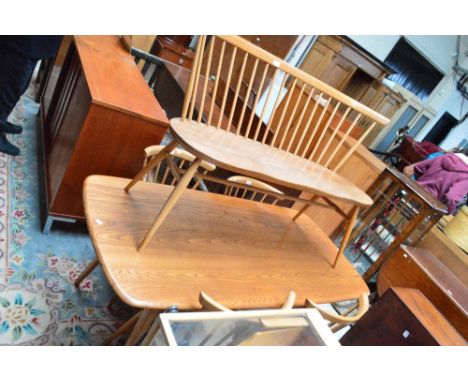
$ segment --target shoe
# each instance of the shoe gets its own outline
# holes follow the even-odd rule
[[[5,133],[1,132],[3,133],[0,133],[0,152],[2,152],[8,155],[12,156],[16,156],[20,154],[20,149],[14,145],[10,143],[6,137]]]
[[[20,126],[9,122],[6,122],[6,124],[4,128],[3,127],[3,132],[9,134],[21,134],[23,130],[24,129]]]

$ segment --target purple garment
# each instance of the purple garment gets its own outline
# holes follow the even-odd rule
[[[465,196],[468,192],[468,166],[463,160],[453,153],[449,153],[432,159],[422,161],[417,163],[414,168],[417,182],[436,198],[446,205],[450,214],[454,213],[458,204]]]

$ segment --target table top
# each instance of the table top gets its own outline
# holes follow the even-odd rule
[[[439,344],[447,346],[466,346],[467,343],[460,334],[431,302],[419,289],[396,287],[391,287],[393,291],[417,319],[420,323],[431,335]]]
[[[147,120],[165,124],[169,123],[165,113],[143,77],[135,62],[133,57],[124,47],[117,36],[75,36],[74,41],[90,92],[93,103],[105,106],[124,113],[134,115]]]
[[[176,117],[170,120],[172,134],[183,147],[194,155],[225,169],[265,181],[299,190],[304,191],[363,206],[372,205],[372,199],[363,191],[342,176],[314,162],[290,153],[214,127],[188,120],[183,122]]]
[[[338,249],[308,216],[292,222],[296,210],[195,190],[186,190],[147,247],[141,253],[137,252],[137,245],[147,231],[173,187],[159,184],[140,182],[127,194],[124,190],[130,179],[94,175],[87,178],[84,187],[84,201],[87,221],[92,241],[106,277],[119,297],[128,304],[139,308],[162,309],[175,305],[181,310],[200,310],[201,306],[198,300],[199,292],[204,291],[221,304],[232,309],[278,308],[292,289],[296,294],[295,306],[304,306],[305,297],[321,303],[352,299],[369,292],[363,280],[344,256],[339,259],[336,268],[331,267]]]
[[[401,248],[405,254],[409,255],[428,276],[441,290],[444,294],[468,316],[468,288],[437,258],[429,251],[422,248],[414,247],[409,247],[402,245]]]
[[[432,209],[442,214],[447,214],[448,212],[447,208],[444,203],[443,203],[433,196],[416,181],[409,177],[403,173],[393,168],[388,167],[384,170],[391,174],[403,184],[407,187]]]

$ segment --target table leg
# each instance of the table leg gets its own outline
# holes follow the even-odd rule
[[[377,259],[371,266],[362,276],[365,282],[369,282],[373,275],[378,271],[385,260],[390,257],[395,250],[404,242],[409,235],[420,223],[424,218],[424,214],[420,212],[420,213],[413,218],[410,223],[406,225],[404,229],[400,233],[387,248],[383,253],[381,253]]]
[[[107,305],[107,309],[109,310],[113,310],[113,306],[119,299],[117,295],[114,295],[110,300]]]
[[[141,346],[149,346],[151,343],[155,338],[159,330],[159,326],[160,326],[158,318],[157,320],[156,318],[148,331],[141,344]]]
[[[351,214],[351,218],[350,218],[345,232],[338,251],[337,255],[333,264],[333,269],[336,265],[338,260],[344,252],[348,243],[351,233],[356,221],[359,210],[359,206],[355,206],[352,211]]]
[[[385,195],[387,195],[390,200],[398,189],[398,184],[393,184],[386,189],[382,194],[377,196],[373,203],[373,205],[368,207],[367,209],[361,217],[361,222],[359,228],[353,231],[350,241],[354,241],[357,237],[361,235],[363,232],[379,214],[379,210],[382,209],[381,214],[385,208],[386,204]],[[384,199],[382,205],[378,202],[380,198]]]
[[[135,345],[140,338],[145,334],[146,334],[156,318],[160,313],[157,311],[148,309],[144,309],[141,313],[125,345],[127,346],[131,346]]]
[[[140,311],[137,313],[129,319],[108,338],[105,340],[104,345],[109,345],[117,338],[121,335],[125,333],[130,329],[134,327],[140,316],[142,312],[143,311]]]
[[[77,288],[79,288],[79,286],[84,279],[99,265],[99,261],[97,257],[85,268],[85,269],[81,274],[74,282],[74,286]]]
[[[176,140],[174,140],[168,144],[156,155],[141,169],[129,183],[125,188],[125,192],[129,192],[131,188],[155,167],[165,158],[165,154],[171,152],[175,148],[177,144]]]
[[[149,230],[141,242],[138,247],[138,251],[143,250],[154,235],[176,203],[181,196],[183,192],[187,187],[191,180],[194,176],[202,160],[198,158],[193,161],[191,165],[183,175],[165,203],[153,223]]]

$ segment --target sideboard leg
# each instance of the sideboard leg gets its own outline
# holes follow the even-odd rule
[[[50,232],[52,225],[54,221],[54,218],[51,216],[47,216],[45,224],[43,230],[43,234],[48,235]]]
[[[50,232],[52,225],[54,221],[59,221],[69,223],[76,223],[76,219],[56,216],[48,215],[45,222],[43,230],[43,234],[48,235]]]

